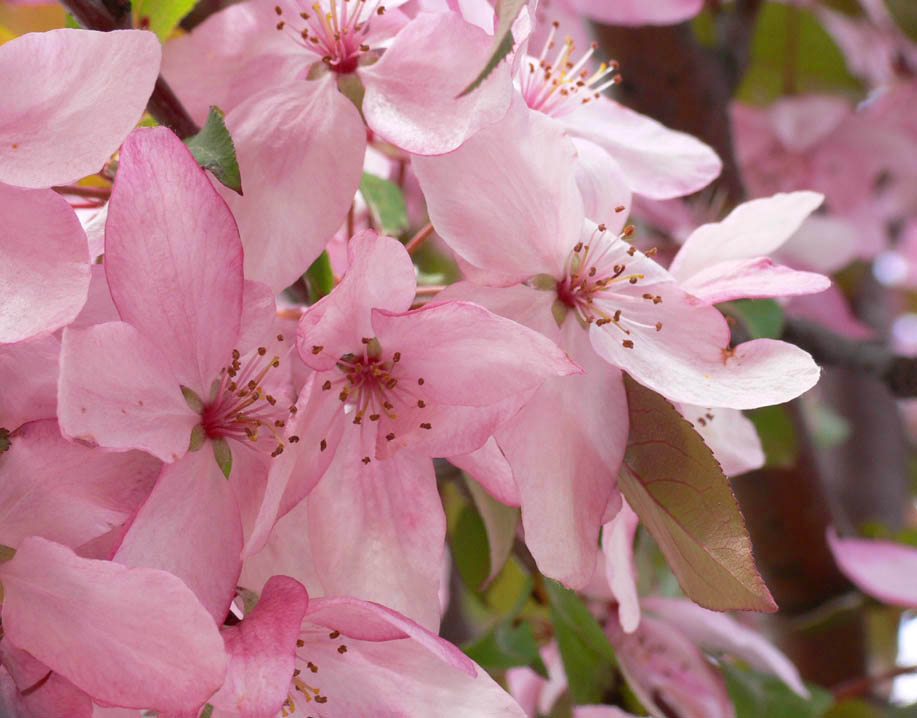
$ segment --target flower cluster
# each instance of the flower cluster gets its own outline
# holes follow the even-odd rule
[[[734,341],[718,303],[741,298],[797,296],[826,290],[828,278],[775,263],[771,256],[821,203],[822,195],[802,190],[740,204],[724,221],[698,227],[673,259],[641,245],[628,219],[634,199],[667,200],[700,190],[718,175],[721,161],[707,145],[624,107],[603,94],[618,79],[616,66],[537,25],[533,2],[507,27],[486,1],[244,0],[162,46],[151,31],[61,29],[19,37],[0,46],[0,215],[4,221],[0,270],[0,441],[1,714],[20,716],[92,716],[119,709],[154,709],[162,715],[263,716],[525,716],[524,707],[458,648],[437,635],[448,594],[447,524],[435,471],[443,458],[466,473],[498,504],[522,509],[519,535],[542,575],[579,590],[595,583],[600,565],[624,672],[640,671],[639,633],[665,633],[652,618],[641,622],[630,549],[637,521],[620,476],[638,473],[630,454],[643,395],[675,408],[666,421],[699,446],[717,479],[761,465],[761,447],[740,410],[789,401],[814,386],[820,370],[804,350],[771,338]],[[195,121],[204,124],[212,105],[222,110],[243,190],[226,187],[167,126],[137,128],[160,72]],[[698,11],[700,2],[659,2],[651,18],[632,2],[606,17],[601,1],[569,0],[570,9],[613,22],[676,22]],[[721,608],[775,608],[755,571],[743,527],[731,545],[751,574],[737,579],[755,600],[726,595]],[[414,265],[425,238],[464,278],[447,284]],[[404,218],[393,229],[366,183],[376,181],[405,199]],[[514,49],[492,64],[495,42],[508,31]],[[320,264],[332,281],[322,288],[306,281]],[[796,673],[775,659],[770,665],[798,684]],[[680,480],[663,470],[640,481]]]

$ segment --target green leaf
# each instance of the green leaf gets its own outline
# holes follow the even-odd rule
[[[794,90],[802,94],[817,92],[845,92],[863,95],[863,85],[848,71],[843,54],[814,14],[805,9],[776,2],[767,2],[763,6],[757,20],[750,50],[750,62],[736,99],[746,102],[768,103],[786,94],[786,76],[792,76]],[[787,69],[787,62],[792,62],[790,74]]]
[[[364,172],[360,185],[360,190],[369,208],[375,223],[384,235],[397,236],[408,228],[409,222],[404,198],[400,188],[394,182]]]
[[[725,662],[720,665],[726,680],[728,692],[734,703],[736,718],[773,718],[777,716],[785,716],[795,718],[821,718],[834,702],[831,693],[814,684],[806,684],[812,696],[807,699],[796,694],[777,677],[748,669],[740,668]]]
[[[15,548],[0,544],[0,563],[8,561],[14,557],[16,552]]]
[[[630,420],[630,436],[618,480],[619,488],[654,538],[685,593],[700,605],[715,610],[745,609],[772,612],[777,608],[754,563],[751,544],[737,503],[727,478],[700,436],[666,399],[640,385],[625,374]]]
[[[720,304],[718,308],[726,314],[740,321],[751,338],[766,338],[779,339],[782,334],[785,320],[783,311],[780,305],[773,299],[740,299]]]
[[[550,614],[569,687],[570,694],[576,704],[598,704],[612,690],[616,680],[616,662],[614,652],[606,635],[589,610],[575,592],[552,579],[545,579],[550,603]]]
[[[188,451],[193,452],[198,450],[202,447],[206,437],[205,431],[202,425],[198,424],[192,429],[189,441],[189,446]]]
[[[475,590],[488,579],[490,566],[486,529],[483,521],[477,510],[472,505],[466,505],[460,512],[451,536],[451,548],[452,556],[459,574],[470,589]]]
[[[489,555],[489,570],[484,583],[491,581],[503,567],[511,551],[515,539],[516,531],[520,518],[520,508],[507,506],[497,501],[477,482],[466,475],[465,480],[468,489],[475,503],[485,528]]]
[[[184,140],[198,164],[211,171],[222,184],[241,195],[243,194],[239,169],[233,141],[225,125],[223,111],[215,106],[211,106],[207,120],[200,132]]]
[[[231,450],[227,441],[223,438],[217,438],[212,441],[214,457],[224,476],[228,479],[230,475],[232,467],[232,459]]]
[[[795,428],[787,408],[781,404],[752,410],[746,414],[754,425],[761,441],[766,458],[766,466],[774,468],[789,468],[795,464],[798,451],[798,446]]]
[[[836,704],[829,709],[824,715],[824,718],[892,718],[892,716],[899,716],[902,718],[906,715],[913,717],[916,713],[900,714],[894,712],[889,714],[880,708],[860,699],[849,699]]]
[[[482,69],[475,78],[457,97],[462,97],[474,91],[506,57],[513,49],[516,43],[511,31],[513,23],[526,3],[526,0],[497,0],[496,12],[498,18],[496,28],[487,61]]]
[[[180,385],[181,391],[188,405],[194,412],[199,413],[203,410],[203,402],[196,392],[184,385]]]
[[[0,428],[0,453],[7,451],[10,447],[11,444],[10,439],[10,433],[8,429],[4,428]]]
[[[531,603],[531,596],[534,586],[534,582],[531,576],[515,557],[511,556],[500,572],[488,586],[484,594],[487,605],[497,614],[515,617]]]
[[[68,12],[66,13],[64,27],[74,29],[82,29],[82,27],[72,14]]]
[[[204,707],[200,715],[200,718],[211,718],[214,709],[213,705],[208,703]]]
[[[504,670],[518,666],[537,666],[536,671],[547,677],[546,669],[540,657],[538,645],[531,624],[525,620],[514,626],[511,620],[499,621],[486,635],[463,646],[462,651],[489,672]]]
[[[164,42],[171,34],[183,17],[192,10],[197,0],[135,0],[134,6],[135,26],[142,29],[148,29],[152,31]]]
[[[323,251],[315,261],[310,265],[303,278],[309,290],[309,296],[311,303],[317,301],[331,292],[334,287],[334,278],[329,256],[327,251]]]

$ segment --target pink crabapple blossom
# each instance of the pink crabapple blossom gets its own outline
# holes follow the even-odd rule
[[[121,321],[64,330],[58,403],[62,431],[69,437],[79,437],[113,450],[142,449],[167,462],[148,501],[137,512],[114,557],[121,562],[167,569],[189,582],[218,621],[225,615],[240,567],[243,526],[251,527],[272,458],[287,444],[284,427],[291,401],[281,365],[292,342],[282,342],[282,334],[265,341],[274,321],[274,304],[268,288],[242,279],[242,248],[231,214],[188,151],[169,130],[158,128],[137,130],[125,142],[109,209],[105,242],[105,274]],[[209,539],[213,531],[223,536],[218,543]],[[163,517],[167,517],[174,529],[164,530]],[[199,514],[210,517],[206,525],[198,520]]]
[[[400,243],[367,230],[349,240],[349,269],[335,290],[305,311],[296,336],[300,359],[316,373],[299,400],[297,415],[299,442],[282,458],[266,492],[259,526],[272,527],[277,511],[280,515],[308,495],[310,537],[316,547],[315,559],[320,575],[340,577],[325,591],[373,599],[382,591],[393,590],[400,596],[399,602],[386,593],[388,604],[428,627],[438,625],[438,592],[445,526],[430,457],[467,454],[483,446],[500,422],[511,416],[544,380],[581,371],[556,346],[539,334],[466,302],[439,302],[409,311],[417,288],[411,259]],[[337,519],[344,511],[356,518],[343,522]],[[253,541],[247,553],[261,546]]]
[[[315,7],[291,0],[247,0],[215,14],[188,36],[167,44],[163,72],[195,116],[202,117],[213,103],[227,112],[226,122],[235,143],[241,173],[247,183],[245,197],[221,190],[235,215],[246,249],[246,277],[266,282],[277,292],[292,282],[310,265],[345,217],[360,181],[367,133],[412,153],[437,154],[451,151],[479,129],[500,118],[506,111],[512,90],[507,65],[501,64],[473,94],[455,99],[486,60],[492,38],[453,11],[423,12],[411,20],[397,9],[398,2],[321,0]],[[202,74],[194,60],[203,53],[215,59]]]
[[[561,345],[587,372],[583,377],[550,380],[495,437],[518,484],[526,539],[542,571],[575,587],[583,587],[593,570],[597,535],[607,510],[613,516],[620,500],[614,484],[629,426],[619,369],[674,402],[739,409],[786,401],[813,386],[820,372],[809,355],[792,345],[763,338],[731,347],[729,328],[718,310],[681,289],[673,276],[627,241],[620,210],[611,227],[586,221],[576,181],[576,150],[555,122],[527,110],[518,96],[505,119],[483,130],[456,151],[442,157],[414,158],[415,170],[426,195],[433,225],[455,252],[471,281],[448,287],[442,297],[474,301],[541,332]],[[564,416],[567,429],[560,446],[555,444],[552,427],[558,416]],[[460,200],[451,192],[451,177],[464,176],[468,184]]]
[[[720,159],[710,147],[689,135],[671,130],[652,119],[626,108],[603,94],[604,90],[620,81],[615,61],[603,62],[594,71],[590,69],[590,61],[597,47],[595,42],[580,56],[574,60],[575,43],[568,35],[562,41],[555,39],[560,24],[554,21],[538,57],[522,57],[516,77],[517,84],[528,107],[555,119],[565,130],[576,146],[579,155],[578,180],[586,205],[586,215],[597,220],[606,218],[615,206],[612,199],[621,204],[630,205],[629,190],[654,199],[677,197],[699,190],[719,175],[722,165]]]

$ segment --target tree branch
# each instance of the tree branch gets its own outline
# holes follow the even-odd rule
[[[875,341],[858,341],[836,333],[816,323],[801,318],[787,317],[782,338],[808,351],[819,364],[862,372],[881,380],[896,398],[917,398],[917,357],[909,357],[895,354],[884,343]]]
[[[106,31],[132,28],[131,4],[129,0],[61,0],[61,4],[72,14],[82,27],[95,30]],[[157,79],[154,89],[147,106],[147,110],[160,124],[168,127],[183,139],[195,134],[200,130],[187,111],[161,75]]]

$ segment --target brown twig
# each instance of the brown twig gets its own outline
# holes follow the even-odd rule
[[[409,254],[413,254],[428,237],[433,231],[433,227],[431,223],[429,223],[420,230],[406,243],[405,247]]]
[[[111,187],[97,187],[74,185],[67,186],[55,186],[51,188],[59,194],[105,200],[109,199],[111,195]]]
[[[863,677],[844,682],[832,688],[831,691],[836,701],[867,695],[875,686],[893,679],[899,676],[917,672],[917,664],[908,666],[899,666],[876,675]]]
[[[819,364],[859,371],[880,379],[894,396],[901,398],[917,397],[917,357],[898,356],[882,342],[855,340],[836,333],[819,324],[798,318],[788,316],[782,338],[808,351]]]

